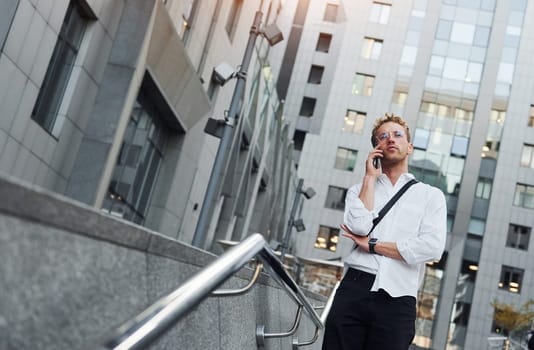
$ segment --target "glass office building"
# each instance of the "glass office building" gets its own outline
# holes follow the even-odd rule
[[[295,122],[292,132],[299,176],[319,194],[305,205],[301,214],[308,230],[295,236],[293,251],[298,256],[337,260],[347,254],[353,244],[340,236],[338,228],[343,218],[344,197],[348,188],[362,178],[366,156],[371,147],[369,137],[375,118],[389,111],[403,116],[410,125],[414,149],[409,170],[420,180],[440,188],[446,195],[448,207],[448,234],[446,251],[441,261],[428,265],[424,283],[419,292],[416,345],[431,349],[488,349],[488,338],[509,334],[493,322],[493,300],[519,306],[534,296],[534,260],[529,256],[534,250],[530,235],[534,220],[534,72],[531,63],[534,29],[527,19],[534,13],[534,5],[524,0],[499,1],[493,0],[411,0],[407,1],[337,0],[301,0],[287,3],[281,14],[290,32],[283,62],[292,54],[294,58],[291,69],[281,66],[279,81],[290,81],[285,97],[285,117]],[[519,340],[520,334],[516,332],[511,338]]]

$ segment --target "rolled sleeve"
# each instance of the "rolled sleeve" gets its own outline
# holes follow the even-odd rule
[[[446,237],[446,222],[447,214],[445,197],[440,190],[434,192],[427,206],[427,209],[420,226],[419,232],[414,236],[397,241],[397,248],[400,254],[408,264],[412,265],[441,259],[445,247]]]
[[[372,226],[372,222],[376,215],[375,211],[369,211],[364,205],[359,196],[360,186],[354,186],[349,189],[345,201],[344,224],[354,233],[360,235],[367,235]]]

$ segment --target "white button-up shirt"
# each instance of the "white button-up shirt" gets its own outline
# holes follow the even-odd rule
[[[359,248],[354,249],[344,261],[346,266],[365,271],[376,275],[371,291],[384,290],[393,297],[406,296],[417,297],[417,291],[423,279],[425,270],[425,263],[430,261],[439,260],[444,250],[446,239],[446,227],[447,213],[445,196],[438,188],[422,183],[415,183],[398,200],[371,233],[370,238],[377,238],[379,242],[396,242],[398,250],[404,261],[378,255],[373,255]],[[353,233],[361,235],[367,235],[372,226],[374,218],[378,216],[379,211],[400,188],[415,177],[411,174],[406,173],[401,175],[394,187],[388,177],[383,174],[378,177],[375,185],[374,210],[370,212],[359,198],[361,183],[350,188],[347,194],[345,204],[344,222]]]

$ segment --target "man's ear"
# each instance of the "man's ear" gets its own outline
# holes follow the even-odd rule
[[[408,145],[408,154],[412,154],[414,149],[413,145],[414,144],[410,143]]]

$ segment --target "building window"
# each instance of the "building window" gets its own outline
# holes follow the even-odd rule
[[[325,249],[330,251],[335,252],[337,248],[337,244],[339,240],[339,234],[340,230],[336,228],[320,225],[315,244],[315,248],[321,249]]]
[[[525,271],[521,269],[503,265],[502,267],[501,274],[498,286],[500,290],[501,289],[509,291],[513,293],[520,293],[521,289],[522,279],[524,272]]]
[[[450,37],[450,41],[462,44],[471,45],[473,44],[473,40],[475,35],[475,24],[469,24],[457,22],[453,22],[452,25]]]
[[[347,189],[334,186],[329,186],[326,200],[325,207],[328,208],[339,210],[344,210],[344,204],[347,191]]]
[[[472,234],[481,236],[484,234],[485,228],[485,224],[486,224],[485,220],[472,217],[471,216],[469,223],[468,232]]]
[[[324,66],[314,65],[312,65],[310,69],[309,75],[308,78],[308,83],[313,84],[321,84],[322,78],[324,71]]]
[[[387,24],[389,19],[391,7],[391,5],[377,2],[373,2],[371,10],[371,14],[369,20],[376,23],[383,24]]]
[[[491,179],[479,177],[476,189],[475,197],[478,198],[485,199],[489,199],[490,197],[491,192],[492,188],[492,181]]]
[[[295,130],[293,138],[293,146],[295,151],[302,151],[304,142],[306,137],[306,132],[299,130]]]
[[[506,243],[506,247],[516,248],[522,250],[528,250],[529,240],[530,238],[531,228],[529,227],[519,225],[511,224],[510,223]]]
[[[493,109],[490,111],[490,115],[489,118],[490,124],[495,124],[502,125],[504,122],[506,118],[506,110],[501,110]]]
[[[243,2],[243,0],[233,0],[228,16],[225,28],[227,33],[231,40],[232,40],[235,34],[237,26],[239,21],[240,13],[242,8]]]
[[[468,137],[458,136],[454,135],[450,153],[452,156],[456,156],[458,157],[465,158],[466,154],[467,154],[468,142]]]
[[[364,126],[366,117],[366,113],[348,109],[344,118],[344,125],[342,130],[346,132],[351,132],[357,134],[362,134]]]
[[[104,201],[103,209],[111,214],[139,224],[143,224],[147,210],[162,161],[164,148],[168,137],[163,127],[158,121],[154,106],[140,95],[134,106],[125,134],[118,159],[113,173],[107,196]]]
[[[395,90],[393,96],[393,103],[398,105],[403,106],[406,104],[407,96],[407,92],[401,91],[399,91]]]
[[[346,148],[338,147],[335,161],[334,168],[349,171],[353,171],[355,166],[358,152],[355,150],[348,149]]]
[[[454,317],[453,322],[456,326],[457,327],[467,327],[468,322],[470,313],[470,310],[471,304],[469,303],[457,301],[454,306]]]
[[[319,36],[316,47],[316,51],[328,53],[329,51],[330,46],[332,38],[331,34],[324,33],[320,33]]]
[[[304,97],[303,98],[299,114],[300,116],[304,116],[309,117],[313,116],[314,111],[316,102],[316,98]]]
[[[373,38],[366,37],[364,40],[361,52],[361,57],[368,59],[378,60],[379,59],[383,43],[383,40],[381,40]]]
[[[425,150],[427,149],[430,137],[430,131],[425,129],[417,128],[415,131],[413,139],[413,145],[415,149]]]
[[[57,137],[63,124],[58,115],[61,103],[78,54],[81,42],[89,19],[85,17],[77,1],[71,1],[66,12],[64,20],[46,73],[35,105],[32,112],[32,119],[47,131]]]
[[[534,209],[534,186],[527,185],[523,184],[516,184],[515,194],[514,199],[514,205],[530,209]]]
[[[531,105],[530,108],[528,120],[528,126],[530,127],[534,127],[534,105]]]
[[[356,73],[354,79],[352,89],[352,94],[357,95],[370,96],[372,95],[374,82],[375,77],[371,75],[368,75],[360,73]]]
[[[488,158],[497,159],[498,154],[500,147],[500,141],[496,140],[486,140],[485,144],[482,149],[482,153],[481,154],[483,158]]]
[[[473,119],[473,111],[468,110],[456,107],[454,110],[454,119],[459,120],[465,121],[469,121]]]
[[[501,334],[501,335],[506,337],[509,335],[510,331],[502,326],[497,324],[495,321],[495,318],[498,313],[501,312],[499,308],[498,310],[497,307],[494,311],[494,315],[492,318],[492,326],[491,331],[492,333]],[[502,348],[504,348],[504,344],[502,344]]]
[[[532,145],[524,144],[521,159],[521,166],[525,167],[534,168],[534,145]]]
[[[324,21],[331,22],[336,22],[337,17],[338,7],[336,4],[333,4],[327,3],[325,12],[324,17]]]

